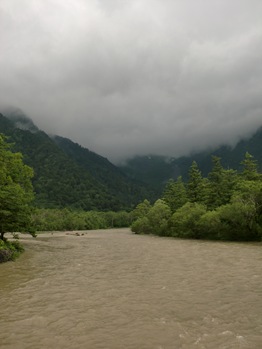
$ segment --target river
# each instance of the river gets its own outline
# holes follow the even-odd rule
[[[26,251],[17,261],[0,264],[0,349],[182,349],[229,349],[248,348],[257,349],[262,347],[262,245],[258,243],[229,243],[186,240],[134,235],[127,229],[80,232],[81,236],[71,233],[59,233],[39,235],[36,239],[30,237],[22,238]]]

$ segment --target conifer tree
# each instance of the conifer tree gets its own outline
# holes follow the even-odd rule
[[[207,203],[209,209],[214,209],[229,202],[232,195],[237,178],[236,171],[231,169],[226,171],[221,164],[220,157],[212,156],[213,167],[211,171],[208,175],[209,184],[208,187],[208,198]]]
[[[146,198],[143,202],[139,203],[136,207],[132,212],[132,215],[134,219],[137,219],[146,216],[149,211],[151,207],[150,203]]]
[[[181,176],[179,176],[176,181],[172,179],[168,181],[166,186],[164,190],[163,199],[165,202],[170,208],[172,212],[174,212],[179,208],[183,206],[188,200],[185,185],[183,181]]]
[[[240,163],[243,165],[242,178],[246,180],[256,180],[261,179],[261,175],[258,173],[257,166],[257,162],[252,155],[247,152],[245,154],[244,160]]]
[[[187,192],[188,198],[190,202],[196,202],[203,203],[205,200],[205,187],[203,178],[201,173],[195,160],[193,162],[189,170],[189,178],[187,186]]]

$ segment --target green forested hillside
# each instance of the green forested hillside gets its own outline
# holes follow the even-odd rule
[[[137,156],[126,161],[124,165],[119,165],[120,169],[125,173],[131,178],[142,181],[142,182],[146,183],[160,193],[162,191],[162,187],[169,178],[177,177],[176,176],[171,162],[172,160],[164,156],[151,155],[147,156]]]
[[[258,163],[258,171],[262,171],[262,127],[250,138],[239,142],[234,148],[224,146],[212,151],[201,152],[187,157],[171,158],[160,156],[139,156],[129,160],[123,166],[115,166],[105,158],[84,148],[68,139],[58,136],[51,137],[36,127],[30,119],[23,115],[8,116],[8,118],[0,114],[0,132],[10,137],[9,141],[14,143],[14,150],[23,153],[25,163],[32,167],[35,173],[33,180],[34,189],[36,194],[35,204],[40,207],[53,208],[61,208],[68,207],[87,210],[115,210],[130,209],[142,200],[147,199],[153,202],[160,194],[169,178],[177,179],[180,175],[186,182],[189,169],[193,161],[196,161],[203,176],[207,176],[212,167],[211,154],[222,158],[221,163],[226,168],[241,170],[241,162],[247,151],[254,156]]]
[[[93,209],[104,210],[113,210],[128,209],[132,207],[145,197],[150,197],[150,193],[140,185],[131,181],[119,170],[102,157],[85,149],[70,141],[59,137],[51,138],[45,133],[37,129],[30,120],[23,116],[21,118],[9,119],[0,114],[0,132],[10,137],[10,142],[14,142],[14,150],[23,153],[25,163],[32,167],[34,170],[33,184],[36,195],[35,204],[40,207],[69,207],[89,210]]]
[[[66,155],[76,162],[81,168],[88,172],[98,181],[106,186],[113,197],[117,197],[122,202],[126,202],[130,205],[133,205],[135,200],[137,202],[138,198],[146,197],[154,199],[155,195],[152,190],[150,191],[145,183],[132,180],[116,166],[112,164],[109,160],[85,148],[78,144],[73,142],[69,139],[58,136],[55,136],[53,139],[60,149],[64,151]]]

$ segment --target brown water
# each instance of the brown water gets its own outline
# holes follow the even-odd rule
[[[262,348],[262,244],[203,242],[134,235],[127,229],[104,231],[90,231],[81,236],[60,234],[25,239],[26,252],[15,262],[11,262],[0,265],[0,349],[6,349],[90,349],[177,349],[204,348],[211,349]]]

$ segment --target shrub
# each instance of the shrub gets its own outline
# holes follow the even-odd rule
[[[144,217],[139,218],[135,221],[133,222],[131,226],[131,230],[137,234],[147,234],[151,233],[151,227],[148,218],[144,216]]]
[[[165,236],[169,235],[168,230],[168,223],[171,216],[171,210],[169,206],[163,200],[159,199],[160,200],[157,200],[153,206],[149,211],[147,215],[150,227],[150,231],[152,234]]]
[[[188,202],[176,211],[172,216],[170,220],[170,235],[175,237],[190,238],[195,238],[197,239],[201,237],[201,232],[199,228],[198,223],[200,219],[206,212],[206,208],[203,204],[195,203]]]

